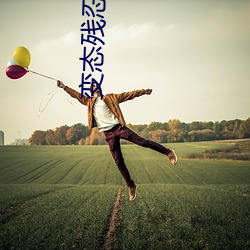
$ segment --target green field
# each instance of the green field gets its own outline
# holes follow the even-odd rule
[[[168,144],[167,146],[175,149],[179,157],[179,163],[175,166],[171,166],[166,156],[161,155],[153,151],[133,145],[122,145],[125,160],[132,176],[138,186],[137,199],[131,203],[128,199],[128,191],[106,145],[102,146],[8,146],[0,147],[0,249],[103,249],[105,245],[105,238],[119,187],[122,186],[122,194],[120,204],[121,211],[115,232],[112,249],[250,249],[250,161],[212,160],[202,160],[188,159],[184,156],[190,153],[197,153],[212,149],[229,147],[233,144],[227,142],[200,142],[196,143],[188,143]]]

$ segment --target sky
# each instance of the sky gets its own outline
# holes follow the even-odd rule
[[[239,0],[235,1],[225,0],[106,0],[106,10],[102,13],[106,22],[103,40],[105,44],[102,49],[104,64],[102,68],[104,79],[102,86],[103,94],[118,93],[140,89],[153,88],[152,93],[121,104],[126,123],[139,124],[149,124],[154,121],[165,122],[176,118],[183,122],[202,121],[217,121],[237,119],[246,120],[250,115],[250,1]],[[54,129],[59,126],[80,123],[87,125],[87,109],[61,89],[57,88],[55,81],[30,73],[17,80],[9,79],[6,75],[7,62],[12,58],[15,47],[24,46],[30,51],[31,58],[29,69],[62,81],[68,86],[78,91],[83,71],[83,64],[79,59],[83,54],[83,45],[81,45],[81,24],[88,19],[82,15],[82,1],[78,0],[46,0],[42,1],[28,0],[1,0],[0,8],[0,128],[5,134],[5,144],[9,144],[15,140],[29,138],[35,130]],[[86,4],[91,5],[91,0],[86,0]]]

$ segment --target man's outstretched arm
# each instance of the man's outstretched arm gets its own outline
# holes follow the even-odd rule
[[[118,99],[119,103],[134,99],[136,97],[138,97],[144,95],[144,94],[149,95],[152,93],[152,89],[144,89],[140,90],[137,90],[129,92],[126,92],[119,94],[116,95]]]
[[[69,87],[63,84],[63,82],[58,80],[57,82],[57,86],[60,88],[64,89],[71,97],[75,98],[81,103],[84,105],[87,105],[88,99],[86,96],[82,96],[84,97],[82,98],[80,93]]]

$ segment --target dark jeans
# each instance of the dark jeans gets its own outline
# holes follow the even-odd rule
[[[164,147],[158,143],[148,140],[145,139],[139,136],[131,130],[125,126],[123,127],[119,124],[108,131],[104,131],[107,143],[109,144],[110,150],[113,157],[118,168],[126,182],[128,187],[132,187],[135,186],[134,181],[131,179],[130,174],[127,168],[121,151],[120,140],[120,139],[124,139],[128,141],[132,142],[140,146],[153,149],[154,150],[166,155],[172,151]]]

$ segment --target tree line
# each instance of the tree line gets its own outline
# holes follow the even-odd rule
[[[152,122],[148,125],[136,125],[128,124],[127,127],[128,127],[142,137],[155,141],[159,143],[180,142],[208,141],[213,140],[239,139],[250,138],[250,118],[244,120],[237,119],[228,121],[205,122],[197,121],[189,123],[182,122],[177,119],[172,119],[167,122]],[[105,138],[103,133],[99,133],[96,128],[90,131],[84,124],[79,123],[72,126],[63,125],[54,129],[50,129],[46,131],[38,130],[34,131],[29,140],[30,145],[98,145],[106,143]],[[125,140],[121,143],[127,143]]]

